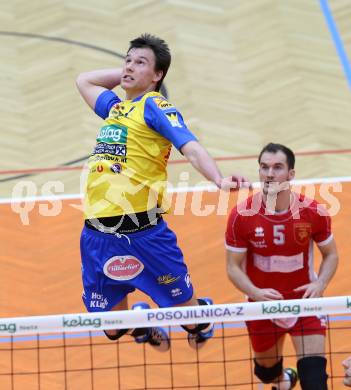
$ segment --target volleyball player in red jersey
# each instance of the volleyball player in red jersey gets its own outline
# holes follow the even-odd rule
[[[227,264],[228,275],[233,284],[247,295],[250,301],[264,301],[321,297],[336,270],[338,259],[337,251],[331,230],[331,220],[325,208],[317,202],[291,191],[289,183],[294,177],[295,156],[291,150],[283,145],[270,143],[264,147],[259,156],[259,174],[262,185],[262,190],[234,208],[229,216],[226,234]],[[291,369],[283,369],[282,351],[285,334],[290,333],[296,351],[298,376],[303,390],[327,390],[327,380],[325,350],[325,318],[314,316],[309,317],[272,320],[248,321],[247,325],[254,354],[255,375],[264,383],[273,383],[273,389],[288,390],[295,386],[297,378],[296,372]],[[313,241],[317,244],[323,259],[317,276],[313,267]],[[280,307],[285,313],[289,310]]]

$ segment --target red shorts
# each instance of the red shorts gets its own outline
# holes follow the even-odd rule
[[[277,325],[270,320],[263,320],[247,321],[246,323],[249,335],[254,351],[259,352],[263,352],[273,347],[277,343],[278,339],[288,333],[292,336],[315,335],[325,335],[327,318],[324,316],[319,317],[315,316],[311,317],[300,317],[292,328],[283,328]]]

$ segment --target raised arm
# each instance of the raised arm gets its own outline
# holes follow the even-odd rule
[[[194,167],[196,169],[206,178],[216,184],[220,189],[222,180],[222,176],[214,160],[202,146],[199,142],[195,141],[190,141],[184,145],[181,149],[182,153]]]
[[[216,184],[218,188],[227,190],[232,189],[237,189],[242,186],[243,186],[245,182],[248,187],[250,183],[242,176],[236,174],[228,178],[223,178],[218,168],[216,163],[206,150],[199,142],[195,141],[190,141],[180,148],[182,153],[196,169],[206,178]]]
[[[118,68],[119,69],[107,69],[97,70],[86,72],[79,74],[76,80],[76,84],[79,91],[81,95],[89,106],[94,110],[96,101],[99,95],[106,90],[111,90],[120,84],[121,79],[122,69]]]

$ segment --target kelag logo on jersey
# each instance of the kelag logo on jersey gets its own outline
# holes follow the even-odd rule
[[[101,128],[97,137],[97,142],[114,143],[118,142],[119,143],[125,144],[127,140],[128,130],[127,126],[123,126],[115,124],[111,124],[111,125],[104,126]]]
[[[95,148],[92,154],[94,155],[97,154],[107,154],[119,156],[126,156],[127,154],[127,149],[126,145],[118,144],[98,143],[95,147]]]

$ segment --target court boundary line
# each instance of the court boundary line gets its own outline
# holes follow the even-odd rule
[[[10,169],[0,170],[0,176],[14,174],[17,176],[11,176],[0,180],[0,183],[4,183],[10,181],[27,177],[43,173],[52,172],[78,171],[84,169],[85,165],[71,165],[82,161],[86,161],[90,156],[86,156],[70,161],[66,162],[60,165],[52,167],[19,169]],[[319,150],[300,152],[295,152],[295,155],[305,157],[318,156],[328,154],[351,154],[351,149],[328,149],[324,150]],[[233,156],[229,156],[213,157],[213,160],[217,162],[235,161],[242,160],[250,160],[257,159],[258,155]],[[168,160],[168,165],[178,165],[191,164],[188,160],[183,158],[183,159]]]
[[[56,194],[58,195],[42,196],[14,197],[8,198],[0,198],[0,204],[10,204],[26,202],[56,201],[69,200],[77,200],[83,198],[83,194]],[[290,182],[293,185],[297,185],[322,184],[343,183],[351,182],[351,176],[343,176],[339,177],[313,178],[294,180]],[[170,194],[175,193],[207,192],[217,192],[218,188],[214,185],[209,183],[208,185],[183,186],[179,187],[169,188],[167,192]],[[259,188],[261,183],[255,182],[251,184],[253,188]]]
[[[320,6],[326,22],[332,40],[343,69],[344,71],[344,75],[350,88],[351,88],[351,68],[347,53],[345,49],[343,40],[339,32],[337,24],[333,17],[333,13],[330,8],[328,0],[320,0]]]
[[[4,182],[22,178],[23,177],[27,177],[38,174],[50,172],[56,172],[75,171],[84,169],[84,165],[75,166],[71,166],[71,165],[82,161],[86,161],[90,156],[84,156],[84,157],[67,162],[63,163],[62,165],[51,167],[38,168],[20,169],[12,169],[0,170],[0,175],[19,174],[16,176],[12,176],[4,179],[0,179],[0,182]],[[318,155],[335,154],[351,154],[351,149],[328,149],[326,150],[304,151],[299,152],[295,152],[295,156],[309,157]],[[213,157],[213,160],[217,162],[222,162],[244,160],[248,160],[257,159],[259,155],[242,155],[238,156],[223,156]],[[177,165],[190,164],[189,160],[182,158],[184,159],[173,159],[168,161],[168,165]]]

